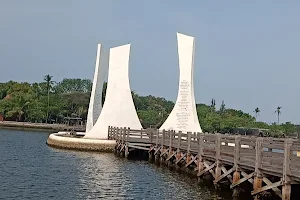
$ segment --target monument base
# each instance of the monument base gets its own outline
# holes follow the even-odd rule
[[[115,148],[116,142],[117,141],[112,140],[108,140],[90,139],[86,139],[82,138],[82,135],[71,135],[70,133],[64,132],[58,132],[60,133],[56,133],[50,134],[47,140],[47,145],[53,147],[62,149],[66,149],[82,151],[89,151],[104,152],[113,153]]]

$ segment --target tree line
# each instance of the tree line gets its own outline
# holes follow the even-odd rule
[[[22,82],[22,83],[11,81],[4,83],[0,83],[0,113],[4,116],[5,120],[33,122],[40,123],[62,123],[65,117],[79,117],[86,120],[92,84],[91,80],[87,79],[76,79],[66,78],[59,82],[53,81],[53,76],[46,75],[41,83],[32,83]],[[276,111],[278,118],[277,123],[269,124],[256,120],[261,112],[258,107],[254,109],[254,116],[239,110],[231,108],[227,108],[224,101],[222,101],[220,108],[216,108],[216,100],[212,99],[209,105],[201,103],[196,105],[198,115],[201,126],[204,132],[219,132],[223,133],[230,132],[238,128],[243,128],[247,129],[254,128],[264,129],[273,134],[287,134],[297,132],[297,126],[289,122],[279,124],[279,117],[282,109],[279,105]],[[174,107],[174,102],[164,99],[166,98],[150,96],[141,96],[132,91],[132,95],[138,116],[144,128],[155,127],[160,127]],[[103,87],[103,95],[102,104],[105,100],[106,82]]]

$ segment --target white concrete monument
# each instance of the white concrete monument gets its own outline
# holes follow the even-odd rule
[[[188,36],[183,34],[177,33],[178,48],[179,64],[180,73],[179,82],[179,87],[177,99],[174,107],[167,119],[164,123],[160,128],[160,130],[171,130],[187,132],[202,132],[198,118],[196,108],[194,93],[193,76],[194,60],[194,56],[195,42],[194,37]]]
[[[129,66],[130,44],[125,45],[113,48],[110,49],[109,67],[108,74],[108,80],[105,101],[102,110],[98,119],[96,123],[90,131],[86,134],[84,138],[101,139],[108,139],[108,126],[126,127],[130,127],[132,129],[141,129],[142,127],[136,112],[131,92],[129,81]]]
[[[86,133],[88,133],[92,128],[95,124],[97,120],[100,115],[102,108],[102,93],[104,81],[106,77],[107,73],[107,66],[100,61],[103,60],[103,55],[102,48],[101,44],[98,44],[97,49],[96,61],[94,75],[92,89],[91,94],[88,111],[86,129]]]

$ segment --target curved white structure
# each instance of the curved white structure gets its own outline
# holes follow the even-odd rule
[[[194,93],[193,75],[194,61],[194,55],[195,43],[194,37],[188,36],[183,34],[177,33],[178,46],[179,66],[180,71],[179,86],[178,94],[176,102],[174,107],[172,111],[165,122],[160,128],[160,130],[171,130],[187,132],[202,132],[198,118],[196,108]]]
[[[107,74],[107,68],[104,64],[100,64],[101,58],[102,58],[101,54],[102,48],[101,44],[98,44],[97,48],[97,52],[95,68],[92,89],[91,94],[88,111],[86,129],[86,133],[90,131],[96,122],[100,115],[102,108],[102,94],[103,86],[106,74]]]
[[[66,149],[71,149],[88,151],[109,152],[113,152],[114,149],[116,144],[116,141],[112,140],[99,140],[89,139],[77,138],[71,137],[69,133],[58,132],[60,133],[56,133],[50,134],[47,140],[47,144],[54,147]]]
[[[130,127],[132,129],[141,129],[142,127],[137,115],[133,101],[129,81],[129,66],[130,44],[125,45],[113,48],[110,49],[109,67],[108,74],[108,81],[105,100],[102,110],[98,119],[96,123],[90,131],[86,134],[84,138],[103,139],[108,139],[108,126],[126,127]]]

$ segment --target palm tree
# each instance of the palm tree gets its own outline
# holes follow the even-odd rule
[[[279,117],[281,113],[281,108],[283,107],[278,106],[275,112],[276,114],[277,112],[278,120],[278,126],[280,121],[279,119],[281,118]]]
[[[48,121],[49,114],[50,98],[50,90],[52,86],[52,85],[54,82],[52,81],[52,77],[54,76],[52,76],[48,74],[49,75],[44,76],[44,81],[46,82],[47,94],[48,98],[47,103],[47,109],[46,120],[46,124]]]
[[[257,116],[259,116],[260,110],[258,107],[254,109],[256,110],[252,111],[255,112],[255,117],[257,120]]]

